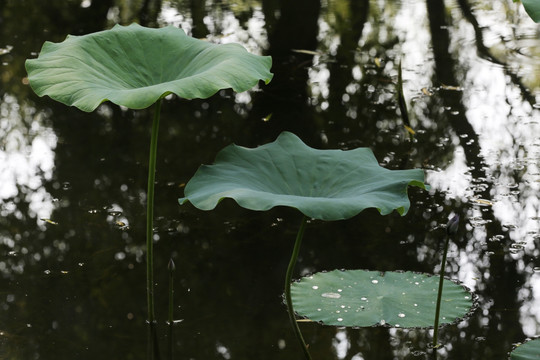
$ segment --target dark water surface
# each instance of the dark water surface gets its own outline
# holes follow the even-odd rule
[[[293,335],[281,297],[285,271],[301,216],[297,211],[280,207],[264,213],[246,211],[226,200],[212,213],[177,204],[184,185],[201,163],[212,163],[216,153],[231,142],[250,147],[273,141],[283,129],[296,133],[309,145],[320,149],[370,147],[384,168],[425,168],[430,192],[410,188],[411,208],[407,216],[381,216],[371,209],[350,220],[327,223],[315,221],[308,225],[295,276],[336,268],[438,272],[447,219],[453,212],[462,215],[458,241],[450,246],[447,275],[462,282],[477,293],[480,306],[468,320],[442,329],[440,359],[504,359],[515,343],[540,334],[540,105],[540,30],[512,0],[493,1],[443,0],[372,1],[354,0],[240,1],[0,0],[0,359],[146,359],[145,234],[145,194],[152,109],[134,112],[107,103],[91,114],[34,95],[27,84],[24,60],[37,56],[44,41],[62,42],[67,34],[81,35],[134,21],[152,27],[179,25],[191,35],[218,43],[240,42],[253,53],[273,56],[275,77],[270,84],[240,95],[226,90],[207,100],[168,99],[163,103],[157,165],[155,255],[158,335],[166,355],[167,264],[172,256],[176,264],[175,317],[183,320],[174,327],[174,359],[299,359],[302,355]],[[343,329],[304,323],[300,324],[315,359],[425,359],[431,331],[382,328]],[[396,83],[399,59],[403,64],[404,91],[415,136],[412,142],[397,108]]]

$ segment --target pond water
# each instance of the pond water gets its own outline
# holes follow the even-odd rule
[[[107,104],[88,114],[46,98],[38,98],[29,88],[23,61],[37,56],[44,41],[62,42],[67,34],[80,35],[134,22],[153,27],[180,26],[190,35],[217,43],[240,42],[252,53],[272,55],[274,78],[270,84],[239,95],[225,90],[207,100],[186,100],[170,97],[163,103],[157,166],[155,239],[156,303],[159,342],[164,359],[169,350],[165,321],[168,307],[168,259],[175,260],[175,324],[172,349],[175,359],[300,359],[302,354],[293,334],[281,296],[284,276],[301,216],[297,211],[279,207],[263,213],[243,210],[232,201],[223,201],[214,212],[205,212],[177,203],[184,185],[202,163],[210,164],[218,151],[231,143],[252,147],[273,141],[282,130],[292,131],[313,147],[324,149],[370,147],[382,166],[391,169],[424,168],[431,191],[410,188],[411,208],[406,216],[382,216],[372,208],[347,221],[328,222],[312,221],[307,228],[294,278],[317,271],[340,269],[398,270],[438,273],[447,220],[452,213],[462,216],[457,238],[450,246],[446,275],[463,283],[478,294],[478,309],[465,321],[441,329],[439,359],[504,359],[515,343],[540,334],[540,52],[540,29],[518,5],[509,0],[430,0],[376,1],[358,0],[237,1],[1,0],[0,13],[0,359],[146,359],[147,353],[145,274],[145,196],[151,110],[133,111]],[[428,359],[432,330],[374,328],[350,329],[300,323],[314,359]],[[400,60],[403,68],[403,83],[413,137],[404,126],[397,102],[396,82]]]

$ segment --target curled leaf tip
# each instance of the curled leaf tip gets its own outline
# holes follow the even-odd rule
[[[456,215],[450,219],[447,224],[446,229],[448,235],[455,235],[457,232],[459,224],[459,215]]]
[[[168,269],[170,272],[174,272],[175,270],[175,264],[172,258],[171,258],[168,264]]]

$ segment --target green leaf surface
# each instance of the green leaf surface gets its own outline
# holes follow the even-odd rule
[[[528,14],[536,23],[540,22],[540,0],[522,0],[523,5],[525,9]]]
[[[208,98],[221,89],[231,88],[238,92],[246,91],[263,79],[267,84],[273,76],[270,72],[271,58],[250,54],[239,44],[216,45],[187,36],[181,29],[170,26],[158,29],[147,28],[136,24],[128,26],[117,25],[112,29],[81,36],[68,35],[65,41],[58,43],[45,42],[37,59],[26,60],[26,66],[30,86],[40,96],[47,95],[63,104],[75,106],[84,111],[93,111],[98,105],[107,100],[133,109],[140,109],[148,107],[171,92],[185,99]]]
[[[358,270],[336,270],[328,272],[322,272],[303,278],[298,282],[292,282],[291,293],[294,308],[298,314],[314,321],[319,321],[326,325],[356,327],[365,327],[377,325],[385,325],[399,327],[432,327],[434,322],[439,276],[409,272],[385,272]],[[473,296],[461,285],[445,279],[443,285],[443,293],[440,316],[440,324],[456,322],[466,316],[473,306]]]
[[[510,357],[511,360],[536,360],[540,359],[540,338],[528,341],[518,346],[511,352]]]
[[[223,198],[232,198],[241,206],[248,209],[264,211],[276,206],[286,206],[296,208],[308,217],[324,220],[338,220],[351,218],[367,208],[376,208],[384,215],[396,210],[402,215],[408,211],[410,204],[407,193],[408,184],[424,188],[424,172],[418,169],[408,170],[390,170],[380,167],[371,150],[367,148],[359,148],[347,151],[337,150],[319,150],[308,147],[293,133],[284,132],[273,142],[253,149],[234,145],[229,146],[219,152],[214,164],[201,166],[185,188],[185,197],[178,200],[181,205],[189,201],[200,210],[212,210]]]

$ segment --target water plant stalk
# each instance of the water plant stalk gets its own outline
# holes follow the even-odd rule
[[[440,272],[440,276],[436,307],[434,326],[433,347],[434,349],[438,347],[438,331],[439,323],[440,307],[442,295],[446,261],[449,242],[450,236],[447,236],[446,238],[441,266]]]
[[[154,115],[152,127],[150,148],[149,157],[148,183],[147,194],[147,210],[146,233],[146,245],[147,249],[146,253],[147,263],[147,291],[148,321],[151,325],[155,322],[154,299],[154,283],[153,260],[153,228],[154,206],[154,195],[155,175],[157,152],[158,135],[161,104],[161,98],[155,103],[154,110]]]
[[[457,233],[457,231],[459,220],[459,215],[455,215],[448,223],[446,229],[447,234],[444,248],[443,252],[443,256],[441,265],[438,291],[434,324],[433,348],[435,349],[439,347],[438,340],[439,320],[441,299],[442,297],[443,285],[445,270],[449,241],[451,236]]]
[[[169,275],[169,297],[168,320],[168,359],[171,360],[173,359],[173,336],[174,314],[174,286],[173,288],[174,278],[175,264],[171,257],[168,265]]]
[[[174,306],[174,286],[173,288],[174,278],[175,264],[171,257],[168,265],[169,275],[169,301],[168,318],[168,322],[171,327],[174,322],[174,316],[173,312]]]
[[[295,265],[296,264],[307,222],[307,217],[303,216],[300,227],[298,231],[290,261],[288,267],[287,267],[284,291],[287,308],[288,308],[289,318],[294,331],[295,335],[300,343],[304,354],[307,360],[312,360],[306,344],[303,337],[301,333],[296,319],[291,296],[291,288],[292,276]]]
[[[401,117],[405,128],[409,134],[410,140],[413,140],[415,132],[412,128],[409,119],[407,107],[406,103],[403,89],[402,70],[401,60],[400,59],[398,66],[397,92],[399,109],[400,109]]]
[[[147,360],[160,360],[161,358],[160,354],[158,341],[156,328],[157,324],[154,322],[148,324],[147,329],[147,334],[148,338],[147,341],[148,346],[147,351]]]

